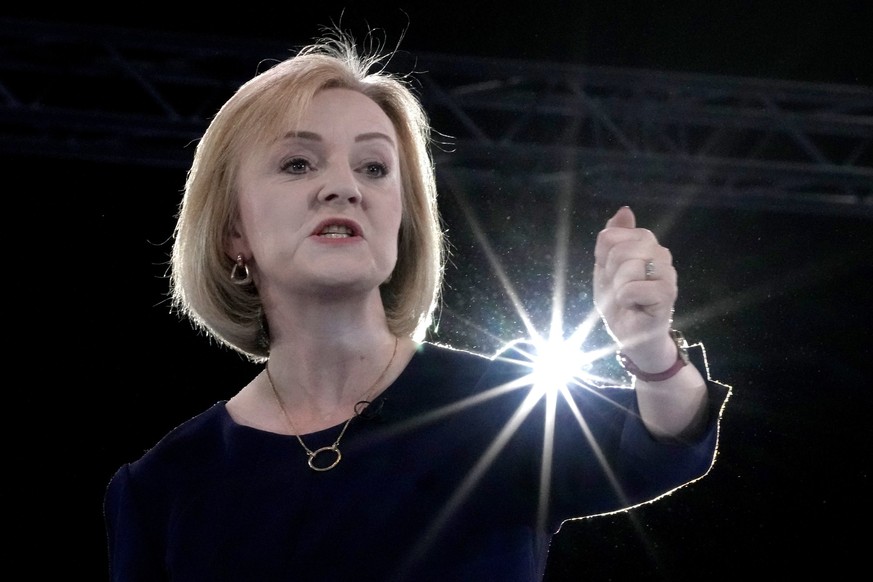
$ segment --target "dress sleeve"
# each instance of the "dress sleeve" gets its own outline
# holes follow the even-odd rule
[[[147,504],[137,497],[135,484],[129,463],[121,467],[113,477],[108,486],[104,501],[104,516],[106,524],[110,582],[139,582],[168,580],[155,531],[149,525]]]
[[[620,462],[630,466],[619,466],[621,474],[626,476],[626,494],[633,505],[645,502],[664,495],[705,476],[711,469],[715,461],[719,440],[721,414],[729,394],[729,387],[707,379],[708,406],[706,421],[693,435],[675,439],[658,439],[652,436],[641,421],[635,397],[631,404],[631,413],[625,419],[620,445]]]
[[[516,481],[527,485],[539,488],[548,482],[548,495],[532,496],[549,500],[546,509],[540,503],[535,511],[544,512],[551,531],[557,531],[563,521],[624,510],[660,498],[706,475],[714,464],[718,444],[721,413],[730,394],[730,387],[708,379],[708,370],[702,346],[693,346],[689,351],[690,358],[707,379],[708,413],[704,427],[684,439],[660,440],[653,437],[645,427],[638,413],[635,391],[629,386],[571,385],[567,391],[559,391],[550,412],[546,397],[542,399],[529,415],[515,442],[517,446],[508,454],[516,471],[526,471]],[[523,346],[512,354],[504,354],[503,362],[521,359],[518,354],[533,353]],[[494,361],[503,374],[522,374],[524,367],[509,372],[499,361]]]

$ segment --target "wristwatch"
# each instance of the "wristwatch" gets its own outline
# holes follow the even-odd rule
[[[682,332],[671,328],[669,333],[673,341],[677,348],[677,360],[667,369],[658,373],[648,373],[641,370],[637,367],[629,357],[619,351],[617,355],[617,359],[624,369],[639,380],[646,382],[659,382],[671,378],[679,372],[683,367],[689,363],[688,344]]]

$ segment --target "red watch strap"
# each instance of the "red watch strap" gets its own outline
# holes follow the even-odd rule
[[[638,379],[647,382],[657,382],[667,380],[677,374],[687,363],[687,358],[683,358],[682,350],[679,350],[676,361],[667,370],[657,373],[649,373],[641,371],[627,356],[620,352],[617,354],[619,362],[627,371]]]

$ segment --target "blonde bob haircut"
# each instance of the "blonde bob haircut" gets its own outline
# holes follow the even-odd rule
[[[257,363],[269,358],[270,340],[261,300],[254,285],[238,285],[230,279],[235,260],[227,254],[227,242],[238,213],[236,190],[240,163],[249,150],[281,138],[294,125],[320,90],[331,88],[355,89],[379,105],[397,131],[402,185],[402,215],[398,241],[398,258],[392,274],[380,288],[389,328],[395,335],[423,339],[437,305],[444,272],[445,244],[436,202],[436,185],[431,150],[431,130],[426,114],[405,78],[391,74],[381,64],[387,56],[374,51],[362,55],[349,35],[337,33],[328,35],[247,81],[222,105],[198,143],[191,168],[188,173],[174,231],[169,273],[172,310],[191,321],[196,329]]]

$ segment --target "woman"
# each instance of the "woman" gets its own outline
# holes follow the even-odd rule
[[[705,380],[669,331],[677,290],[670,252],[623,207],[608,221],[595,246],[594,300],[636,380],[634,387],[573,388],[571,401],[559,399],[553,410],[532,386],[525,361],[528,347],[520,343],[491,358],[423,341],[439,296],[444,257],[426,115],[404,81],[376,69],[379,56],[358,56],[351,41],[340,34],[308,47],[245,83],[221,108],[198,145],[178,217],[170,276],[175,307],[199,329],[265,367],[246,387],[173,430],[139,460],[121,467],[109,485],[105,504],[112,580],[319,580],[467,580],[534,581],[543,578],[550,538],[566,519],[622,510],[656,498],[706,474],[714,459],[720,411],[729,394],[726,386]],[[544,464],[544,434],[553,445]]]

